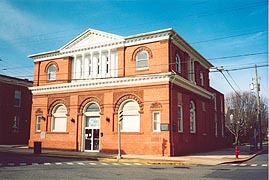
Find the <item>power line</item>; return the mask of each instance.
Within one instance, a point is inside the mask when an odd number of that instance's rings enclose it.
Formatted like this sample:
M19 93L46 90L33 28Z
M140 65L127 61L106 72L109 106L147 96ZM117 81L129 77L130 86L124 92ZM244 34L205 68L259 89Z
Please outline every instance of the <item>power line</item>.
M233 77L231 75L227 69L226 72L230 77L239 90L242 91L238 85L235 81Z
M196 44L209 42L214 41L226 39L237 37L239 37L253 34L266 32L267 34L268 32L268 30L263 30L265 31L258 31L247 33L235 35L228 36L217 38L205 40L193 42L189 43L192 44Z
M244 54L229 56L217 57L213 58L209 58L206 60L216 60L223 59L232 58L243 57L252 56L264 54L268 54L268 50L267 52L262 52L252 53Z

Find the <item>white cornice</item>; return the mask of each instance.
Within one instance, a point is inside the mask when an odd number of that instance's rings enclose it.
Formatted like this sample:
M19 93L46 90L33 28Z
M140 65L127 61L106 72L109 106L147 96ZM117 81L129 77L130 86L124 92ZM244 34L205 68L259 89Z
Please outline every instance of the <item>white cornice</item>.
M91 30L84 31L81 35L74 39L58 50L46 52L31 55L27 56L34 59L34 62L58 58L69 56L71 56L78 53L82 53L95 50L107 48L108 49L121 47L126 46L131 46L135 45L148 43L162 40L167 39L169 39L171 33L173 32L171 28L167 29L165 29L157 31L135 35L124 37L114 35L119 39L110 40L112 41L98 43L83 47L72 49L65 48L70 46L70 44L79 42L81 39L87 37L88 33Z
M190 91L202 96L208 99L211 99L213 95L214 94L201 87L195 84L180 76L175 74L173 74L172 76L171 74L170 82L179 86Z
M190 91L209 99L214 95L205 89L194 84L180 76L172 73L162 73L160 74L153 74L143 75L128 77L116 78L96 79L92 79L76 82L60 84L52 85L40 86L36 86L29 88L33 94L42 94L60 92L80 91L85 89L90 90L98 88L111 88L129 86L133 86L154 83L166 83L170 82Z
M109 88L113 87L128 86L140 85L144 83L153 83L168 82L170 77L170 73L164 73L162 74L154 74L137 76L118 78L95 79L91 79L83 81L68 83L52 85L31 87L30 89L32 92L34 94L58 92L71 91L77 91L85 89L90 89L88 90L99 88L104 88L108 87Z
M172 39L172 43L173 43L181 49L187 52L190 56L195 57L195 60L198 60L202 66L203 65L206 69L210 69L209 68L214 66L208 61L198 52L190 45L180 36L175 32L174 31L174 35L170 38Z

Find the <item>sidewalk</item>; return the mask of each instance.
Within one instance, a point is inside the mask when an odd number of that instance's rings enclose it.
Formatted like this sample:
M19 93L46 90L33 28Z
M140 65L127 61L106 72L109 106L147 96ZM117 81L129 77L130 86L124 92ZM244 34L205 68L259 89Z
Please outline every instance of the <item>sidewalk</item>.
M249 146L245 145L246 146L239 146L240 153L238 159L235 158L234 152L234 148L227 148L203 153L199 153L192 155L181 156L169 157L160 156L144 155L122 155L122 159L117 160L117 154L111 154L96 152L80 152L72 151L50 150L42 149L42 153L38 156L53 157L59 157L79 159L100 161L105 162L127 162L149 164L167 164L190 165L215 165L227 163L237 163L246 161L254 157L262 151L251 152ZM33 155L33 149L29 149L27 146L17 145L0 145L0 152L18 153L23 154ZM263 149L268 148L266 143Z

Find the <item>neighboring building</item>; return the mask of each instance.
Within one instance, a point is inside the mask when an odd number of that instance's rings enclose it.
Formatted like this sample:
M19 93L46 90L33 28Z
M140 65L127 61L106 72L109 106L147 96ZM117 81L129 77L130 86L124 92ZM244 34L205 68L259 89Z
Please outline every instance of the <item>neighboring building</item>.
M0 144L27 144L29 139L30 131L30 124L32 101L32 96L31 91L27 88L32 86L34 82L28 81L30 80L16 78L3 75L0 75Z
M209 68L213 66L172 29L167 29L125 37L94 30L90 28L58 50L28 56L34 60L34 85L31 89L33 94L33 101L31 121L31 133L28 147L33 147L35 141L42 141L42 148L64 149L82 151L117 152L118 138L118 119L119 113L123 112L123 119L121 123L121 149L123 153L134 154L145 154L171 156L207 150L223 146L224 136L224 96L209 86Z

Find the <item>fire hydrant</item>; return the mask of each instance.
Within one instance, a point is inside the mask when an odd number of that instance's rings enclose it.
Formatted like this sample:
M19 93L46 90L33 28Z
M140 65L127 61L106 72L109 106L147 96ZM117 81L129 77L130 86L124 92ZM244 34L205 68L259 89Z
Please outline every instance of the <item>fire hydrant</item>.
M235 149L235 155L238 160L238 158L240 152L238 148L238 146L236 146Z

